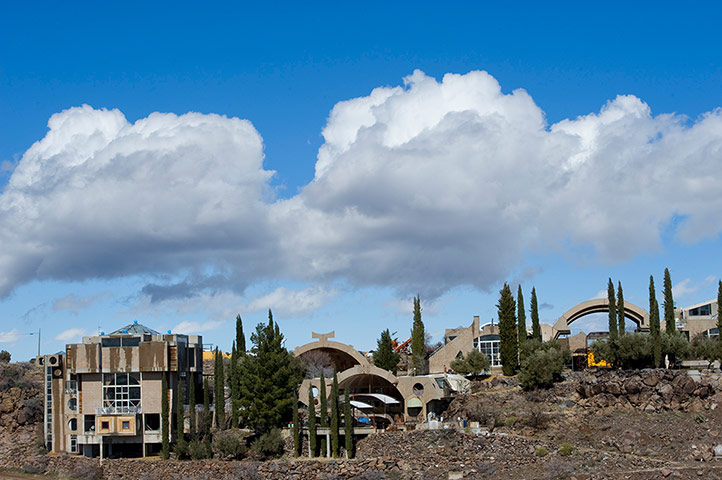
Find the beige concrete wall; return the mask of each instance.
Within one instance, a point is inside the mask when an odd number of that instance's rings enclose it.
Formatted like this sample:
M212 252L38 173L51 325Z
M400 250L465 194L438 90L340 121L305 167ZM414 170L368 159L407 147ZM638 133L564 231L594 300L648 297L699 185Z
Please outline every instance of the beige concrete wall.
M428 403L434 400L438 400L444 398L444 391L438 384L434 378L423 376L418 376L414 377L399 377L397 388L404 398L405 404L404 413L409 418L408 407L408 402L413 398L418 398L421 402L423 406L422 410L419 416L424 420L428 412L427 407ZM418 395L413 391L416 385L421 386L423 391L422 395Z
M443 373L450 368L450 364L456 359L460 351L463 356L473 349L473 339L480 334L479 317L475 316L472 323L469 327L463 328L451 329L446 331L445 339L455 335L457 337L448 342L440 349L429 358L429 373Z
M102 367L104 371L111 372L129 372L140 371L140 347L104 347L102 354Z
M99 372L101 353L99 344L71 344L66 346L68 370L72 373L80 373Z
M162 374L158 372L143 372L141 380L141 405L144 413L161 413Z
M82 404L81 406L83 414L95 414L95 409L102 406L102 375L99 373L93 373L89 374L82 374L80 377L82 392L82 394L80 399Z

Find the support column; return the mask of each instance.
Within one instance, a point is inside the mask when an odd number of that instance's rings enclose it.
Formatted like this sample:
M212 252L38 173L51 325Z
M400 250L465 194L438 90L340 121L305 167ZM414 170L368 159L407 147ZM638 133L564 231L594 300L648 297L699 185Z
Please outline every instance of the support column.
M326 457L329 458L331 457L330 438L330 432L326 434Z

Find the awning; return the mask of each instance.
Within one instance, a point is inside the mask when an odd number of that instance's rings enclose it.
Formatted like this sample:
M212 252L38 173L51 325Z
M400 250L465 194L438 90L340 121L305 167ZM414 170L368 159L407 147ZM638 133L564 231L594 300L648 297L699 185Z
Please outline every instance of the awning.
M400 402L392 397L384 394L374 393L361 393L353 395L357 397L359 396L368 397L377 399L386 404L399 404Z
M366 403L354 400L349 401L353 407L361 409L373 408L373 406Z
M421 408L423 407L423 404L419 398L414 397L407 401L407 408L412 408L416 407Z

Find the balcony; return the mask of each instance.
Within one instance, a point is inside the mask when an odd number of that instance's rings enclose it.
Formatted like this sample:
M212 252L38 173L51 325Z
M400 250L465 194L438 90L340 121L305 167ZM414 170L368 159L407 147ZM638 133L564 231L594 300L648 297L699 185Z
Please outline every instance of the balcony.
M142 406L107 406L105 407L99 407L95 408L96 415L104 415L127 414L142 414Z

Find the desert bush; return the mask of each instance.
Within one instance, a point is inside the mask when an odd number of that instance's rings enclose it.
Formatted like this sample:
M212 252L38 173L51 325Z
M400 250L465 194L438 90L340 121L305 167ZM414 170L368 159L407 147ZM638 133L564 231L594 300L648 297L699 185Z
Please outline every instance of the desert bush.
M281 433L279 429L274 429L269 432L262 435L254 441L250 449L255 453L265 458L269 458L278 457L282 455L284 451L284 445L281 437Z
M504 421L505 426L510 427L514 426L517 420L517 417L513 416L509 416L511 417L507 417Z
M569 456L575 453L575 449L571 444L567 443L563 443L559 446L558 451L558 453L563 456Z
M526 390L551 387L553 383L561 380L564 366L571 361L571 354L567 348L564 348L557 342L553 340L547 342L529 341L525 342L525 349L525 358L522 364L519 379L521 386Z
M623 369L637 369L654 367L654 347L652 338L649 334L641 333L627 333L612 341L608 340L597 340L589 347L596 359L600 359ZM667 354L672 361L688 358L693 351L688 340L680 333L669 334L661 333L662 354Z
M699 337L692 342L691 350L692 348L692 356L697 359L705 359L708 363L708 368L712 367L713 362L722 358L722 343L718 339L714 339L707 337Z
M11 359L11 354L7 350L3 350L1 351L0 352L0 363L9 363Z
M531 405L528 413L526 417L526 424L530 427L536 430L540 430L546 427L548 419L542 404L536 403Z
M188 454L192 460L199 460L208 458L208 453L206 447L203 442L197 439L195 439L188 443Z
M548 453L547 449L545 447L541 446L535 449L534 455L538 457L543 457L547 455Z
M212 451L214 457L229 460L242 458L247 452L245 441L247 434L237 429L230 429L228 430L218 431L213 435L212 442Z
M488 356L475 349L469 352L461 358L451 362L450 366L452 370L461 375L478 375L484 372L488 372L490 368L490 360Z

